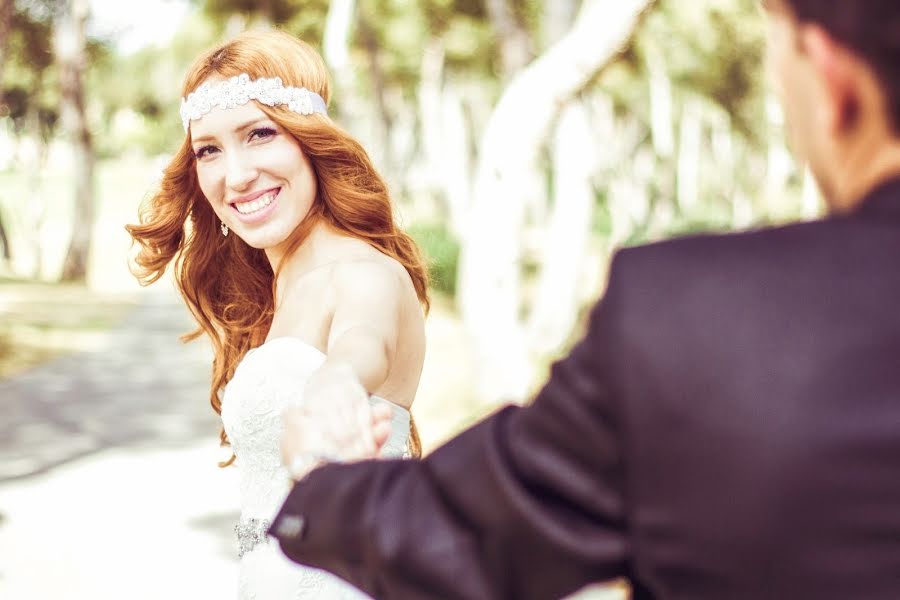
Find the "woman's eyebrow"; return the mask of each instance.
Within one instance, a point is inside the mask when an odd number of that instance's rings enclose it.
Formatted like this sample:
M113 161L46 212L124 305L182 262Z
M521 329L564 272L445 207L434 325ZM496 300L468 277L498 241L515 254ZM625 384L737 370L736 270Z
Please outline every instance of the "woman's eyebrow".
M264 121L269 119L265 117L259 117L246 122L233 130L237 133L240 133ZM204 135L197 137L192 137L192 143L212 141L216 140L215 136L209 135Z

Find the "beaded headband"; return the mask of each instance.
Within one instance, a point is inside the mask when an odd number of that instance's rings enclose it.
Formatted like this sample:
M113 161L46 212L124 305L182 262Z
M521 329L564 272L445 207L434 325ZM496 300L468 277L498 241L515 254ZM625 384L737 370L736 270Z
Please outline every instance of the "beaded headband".
M181 101L180 113L184 128L187 133L191 120L198 120L214 108L229 109L244 105L254 99L268 106L287 105L291 111L305 115L316 113L327 116L327 110L324 100L320 95L305 88L284 86L280 77L251 80L248 74L242 74L223 81L214 83L210 82L205 83Z

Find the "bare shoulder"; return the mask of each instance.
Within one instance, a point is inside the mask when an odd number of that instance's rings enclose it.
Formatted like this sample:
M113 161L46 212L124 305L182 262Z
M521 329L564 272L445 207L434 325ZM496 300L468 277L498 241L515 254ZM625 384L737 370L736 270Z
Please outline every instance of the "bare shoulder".
M373 249L372 253L361 256L349 257L336 263L331 272L332 284L339 297L351 297L363 299L389 301L393 304L400 304L415 293L410 276L401 263Z

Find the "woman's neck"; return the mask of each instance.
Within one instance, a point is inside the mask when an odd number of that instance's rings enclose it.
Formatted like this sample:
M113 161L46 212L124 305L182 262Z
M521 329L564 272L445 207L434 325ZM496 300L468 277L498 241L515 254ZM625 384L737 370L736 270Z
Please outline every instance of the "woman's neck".
M324 261L328 259L329 254L328 249L328 240L334 236L332 229L326 222L317 222L312 228L294 252L286 254L284 248L267 250L267 254L273 269L277 274L277 285L281 286L282 282L292 280L315 268Z

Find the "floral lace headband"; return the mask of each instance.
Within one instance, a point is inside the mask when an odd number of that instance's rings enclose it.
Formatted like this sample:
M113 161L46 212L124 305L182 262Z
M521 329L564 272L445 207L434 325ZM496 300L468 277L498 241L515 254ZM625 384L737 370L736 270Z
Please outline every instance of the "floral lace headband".
M206 82L181 101L180 113L185 132L189 129L190 121L200 119L214 108L227 109L239 107L254 99L268 106L287 105L290 110L299 114L308 115L315 113L327 115L327 110L324 100L320 95L305 88L285 86L280 78L262 78L253 80L245 73L220 82Z

